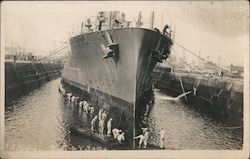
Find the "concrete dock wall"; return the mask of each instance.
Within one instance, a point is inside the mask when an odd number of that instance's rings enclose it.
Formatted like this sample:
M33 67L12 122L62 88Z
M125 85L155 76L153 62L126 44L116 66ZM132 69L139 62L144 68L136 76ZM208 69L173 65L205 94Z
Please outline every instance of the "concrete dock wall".
M243 119L243 80L237 79L226 78L214 77L205 77L201 75L188 74L184 73L172 73L163 71L163 72L158 71L152 76L155 76L155 87L159 89L169 95L173 96L177 96L183 93L180 82L180 77L184 87L185 92L192 91L192 93L187 96L187 101L183 98L182 98L184 102L188 103L189 106L216 120L220 121L234 125L242 125Z
M58 77L61 75L62 65L58 64L46 63L21 63L5 62L5 105L7 105L11 103L15 100L33 90L39 87L50 80Z

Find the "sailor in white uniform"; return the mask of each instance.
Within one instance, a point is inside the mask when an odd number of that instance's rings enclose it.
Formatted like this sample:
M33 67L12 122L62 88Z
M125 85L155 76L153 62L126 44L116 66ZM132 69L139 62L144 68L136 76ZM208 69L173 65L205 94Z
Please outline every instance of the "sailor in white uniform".
M118 139L117 138L120 132L122 132L122 131L116 128L115 127L112 131L114 138L114 139Z
M123 131L122 133L118 135L117 139L119 143L123 143L121 142L125 140L125 139Z
M135 139L139 139L139 144L138 148L141 148L141 146L144 140L144 136L145 135L141 134L133 138Z
M144 143L144 148L148 147L147 146L149 135L149 133L147 129L146 129L144 133L144 138L143 145Z
M164 148L164 143L165 135L165 131L162 127L159 133L158 132L159 136L159 144L160 148Z
M96 123L97 117L98 119L97 115L92 119L91 124L91 132L94 133L94 131Z
M104 128L104 120L102 119L100 120L99 121L99 133L103 134Z
M107 123L107 136L110 137L111 135L112 123L112 119L111 117Z

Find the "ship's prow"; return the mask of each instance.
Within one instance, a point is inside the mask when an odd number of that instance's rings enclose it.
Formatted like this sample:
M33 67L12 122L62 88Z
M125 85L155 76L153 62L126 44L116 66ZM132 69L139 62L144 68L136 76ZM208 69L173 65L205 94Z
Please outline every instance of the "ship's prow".
M86 100L94 106L95 110L94 114L99 114L101 110L106 112L108 117L105 121L109 118L113 118L112 129L115 128L121 129L125 134L126 139L124 143L134 148L134 142L133 138L136 134L139 121L147 104L152 102L152 79L151 74L157 62L160 62L168 57L172 43L170 36L166 30L162 33L157 30L152 30L140 28L117 28L119 29L104 30L82 34L74 37L70 39L71 53L65 66L62 75L62 83L67 92L71 92L79 97L79 101Z

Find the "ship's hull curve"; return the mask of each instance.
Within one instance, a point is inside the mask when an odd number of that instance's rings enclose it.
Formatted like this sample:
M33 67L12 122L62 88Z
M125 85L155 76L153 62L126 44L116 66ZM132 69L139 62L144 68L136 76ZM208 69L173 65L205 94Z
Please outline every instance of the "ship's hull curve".
M62 83L73 88L77 88L88 94L88 98L92 103L94 98L103 102L96 102L96 110L99 110L101 107L108 111L109 115L115 118L115 120L119 120L119 124L113 126L121 127L125 122L127 125L127 132L126 136L133 142L129 142L131 146L134 143L132 138L135 134L135 120L136 107L140 108L146 104L140 101L148 88L150 88L151 82L150 74L152 73L153 69L157 62L152 55L152 52L160 38L163 37L159 32L138 28L122 28L120 29L110 30L83 34L70 39L71 49L71 53L65 66L62 75ZM109 42L107 37L107 33L110 35L114 42L119 45L119 57L117 62L112 58L103 58L104 53L100 45L108 46ZM118 108L121 113L112 110ZM166 37L164 35L165 40L166 42ZM122 115L116 115L118 114L124 114Z

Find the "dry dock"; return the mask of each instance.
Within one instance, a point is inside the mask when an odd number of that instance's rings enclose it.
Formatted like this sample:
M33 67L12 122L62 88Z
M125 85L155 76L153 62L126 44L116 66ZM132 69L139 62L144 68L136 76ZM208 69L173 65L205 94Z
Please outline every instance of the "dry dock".
M43 63L21 62L5 62L5 104L9 104L23 95L26 94L32 90L39 87L50 80L58 77L61 75L61 71L63 67L61 64L47 63Z
M185 102L189 103L191 107L196 109L201 112L219 121L226 123L230 123L230 125L243 125L243 79L238 79L223 77L204 77L203 75L183 73L173 73L169 72L165 69L159 69L154 72L155 83L155 87L168 94L172 96L177 96L185 92L191 91L192 93L188 94L186 97L182 98Z

